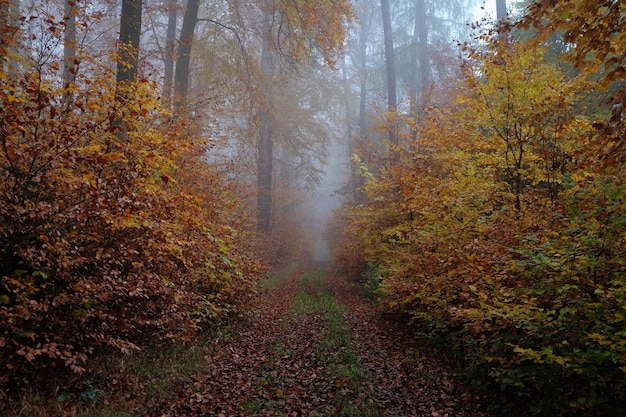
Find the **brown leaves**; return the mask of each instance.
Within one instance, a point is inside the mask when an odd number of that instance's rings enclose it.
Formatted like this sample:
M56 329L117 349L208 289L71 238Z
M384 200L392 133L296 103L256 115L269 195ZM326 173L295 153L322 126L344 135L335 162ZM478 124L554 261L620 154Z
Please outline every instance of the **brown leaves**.
M150 340L173 338L189 340L202 326L233 313L251 296L254 284L262 269L255 255L254 242L247 228L247 215L232 208L238 205L229 182L218 169L205 161L203 141L193 138L183 119L177 127L185 136L163 122L168 115L159 108L155 84L137 82L135 98L117 109L114 105L114 88L107 74L93 74L90 85L74 86L78 100L63 103L64 89L31 73L3 79L0 97L0 237L0 334L4 346L0 367L18 380L45 378L56 362L78 373L85 371L87 357L96 349L114 348L127 353ZM120 114L127 118L125 142L118 139L106 121L118 119Z
M345 342L326 353L321 345L329 326L323 315L307 310L319 294L313 288L303 289L301 282L302 274L296 273L289 277L282 288L266 294L262 303L232 342L216 345L214 352L209 358L206 373L190 383L176 401L152 413L159 416L195 415L276 415L289 416L344 415L352 410L359 410L367 415L477 416L481 413L466 411L476 402L445 368L445 364L432 360L417 352L419 348L417 342L402 332L407 330L380 320L358 294L360 290L332 272L325 283L336 297L350 309L343 314L349 326L353 342ZM332 369L348 352L357 352L358 362L365 372L357 387L349 375L350 369ZM299 285L301 289L294 305L294 298Z

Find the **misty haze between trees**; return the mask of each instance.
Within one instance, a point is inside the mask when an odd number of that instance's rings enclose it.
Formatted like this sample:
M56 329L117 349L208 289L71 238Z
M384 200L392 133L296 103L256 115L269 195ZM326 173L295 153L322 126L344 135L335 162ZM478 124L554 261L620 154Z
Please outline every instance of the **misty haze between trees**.
M334 0L182 1L174 0L36 1L0 0L0 398L2 414L35 391L59 408L96 400L112 386L93 386L98 360L181 344L191 347L208 334L241 322L259 299L261 281L286 268L321 261L359 285L381 314L399 320L424 347L448 356L469 387L487 398L488 414L508 416L581 416L626 415L626 199L625 185L626 5L620 0L525 0L508 4L503 0Z

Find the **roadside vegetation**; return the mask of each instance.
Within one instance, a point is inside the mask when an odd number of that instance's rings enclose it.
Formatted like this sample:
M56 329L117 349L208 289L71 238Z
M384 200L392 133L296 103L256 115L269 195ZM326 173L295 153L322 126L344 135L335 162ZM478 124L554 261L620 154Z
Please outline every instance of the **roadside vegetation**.
M581 416L626 415L626 167L624 163L623 46L597 26L603 18L589 12L619 16L617 3L605 7L572 0L549 6L550 2L536 3L522 22L485 35L479 48L467 47L461 83L438 86L419 115L390 118L380 128L399 132L400 141L359 149L357 159L364 184L360 203L345 210L334 257L344 272L362 281L384 311L405 318L419 334L430 339L438 349L452 353L465 368L468 381L491 397L491 410L498 415ZM597 45L579 33L583 21L605 38ZM556 29L562 30L573 48L563 52ZM623 39L624 25L615 29Z

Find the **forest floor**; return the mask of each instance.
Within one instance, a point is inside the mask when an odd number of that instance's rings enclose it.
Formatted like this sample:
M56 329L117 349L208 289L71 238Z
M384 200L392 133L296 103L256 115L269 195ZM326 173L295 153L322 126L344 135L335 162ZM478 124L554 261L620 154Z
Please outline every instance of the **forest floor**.
M257 308L231 338L218 344L207 357L206 368L180 386L181 393L146 410L146 414L155 417L192 416L431 416L483 416L480 398L471 392L444 361L420 349L420 343L407 336L406 329L383 319L363 297L359 288L322 264L304 272L297 272L275 277L268 282Z

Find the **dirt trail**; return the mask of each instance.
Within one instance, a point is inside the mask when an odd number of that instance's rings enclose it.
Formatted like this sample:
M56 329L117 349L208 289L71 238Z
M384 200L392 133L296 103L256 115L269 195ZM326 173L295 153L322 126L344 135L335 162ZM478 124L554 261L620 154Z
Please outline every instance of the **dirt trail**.
M486 415L479 411L481 399L460 382L444 362L420 350L420 342L408 335L406 329L396 323L383 319L361 296L357 284L347 281L331 271L328 283L336 297L349 308L350 314L349 319L355 343L359 349L359 358L370 379L376 399L384 411L384 416L431 416L435 417L452 416L484 417Z
M323 289L313 286L306 273L293 273L282 286L266 293L257 310L232 340L219 345L209 359L209 366L204 374L189 383L187 389L173 403L162 406L153 416L376 416L483 416L479 413L468 406L477 403L440 363L420 353L415 345L395 327L381 320L358 294L358 288L332 272L324 274ZM340 322L346 324L349 336L341 346L321 347L328 338L329 319L324 310L327 306L309 307L322 301L320 291L326 291L340 307ZM352 353L358 365L338 364L339 358ZM345 366L354 368L352 374L360 377L350 379L350 369Z

